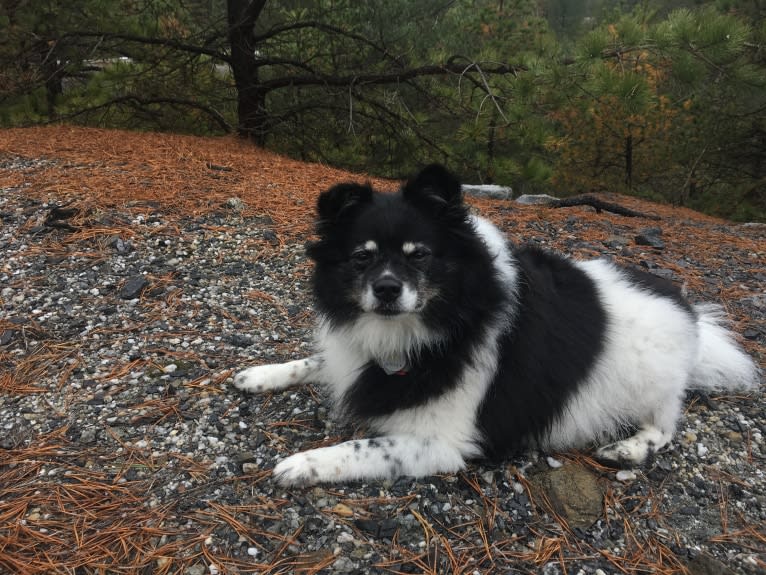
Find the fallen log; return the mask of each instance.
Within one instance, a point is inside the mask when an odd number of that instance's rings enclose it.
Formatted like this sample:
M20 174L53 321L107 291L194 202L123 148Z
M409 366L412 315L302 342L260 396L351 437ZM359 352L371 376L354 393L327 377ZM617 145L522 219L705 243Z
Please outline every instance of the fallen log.
M598 214L604 211L627 217L641 217L656 220L661 218L656 215L643 213L611 202L607 202L591 195L581 195L567 198L551 200L547 205L556 208L560 208L580 206L589 206L594 208Z

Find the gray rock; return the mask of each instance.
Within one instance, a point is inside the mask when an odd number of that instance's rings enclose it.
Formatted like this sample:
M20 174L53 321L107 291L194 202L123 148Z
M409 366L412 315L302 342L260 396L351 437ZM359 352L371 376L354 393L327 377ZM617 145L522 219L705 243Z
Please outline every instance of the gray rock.
M399 526L398 522L394 519L385 519L381 520L369 519L357 519L354 523L357 528L367 533L375 538L391 539L396 532Z
M6 345L11 342L16 334L16 330L12 330L3 330L0 334L0 346Z
M130 252L132 249L131 243L124 240L121 237L117 236L112 239L110 244L117 252L122 254Z
M341 556L333 563L332 568L335 572L344 573L349 573L354 572L356 568L353 561L350 558Z
M119 293L119 298L127 300L134 299L139 297L143 289L149 285L148 280L142 276L135 276L128 279L120 290Z
M552 203L558 201L558 198L545 194L524 194L515 199L515 202L524 205L542 205Z
M686 567L691 575L735 575L735 572L719 561L709 555L702 553L700 553L686 563Z
M267 241L273 246L279 245L279 239L277 235L274 231L270 230L265 230L263 233L263 238Z
M10 424L10 429L0 429L0 449L14 449L22 445L29 438L32 431L32 426L22 418L18 418Z
M92 444L96 442L98 437L98 430L94 427L87 427L82 430L80 437L80 441L84 444L88 445Z
M226 202L226 207L237 213L241 212L245 209L246 205L244 201L237 197L230 197Z
M484 197L507 200L512 198L512 187L486 184L478 185L472 185L464 184L462 187L463 192L467 195L478 197Z
M637 245L645 245L660 250L665 249L665 243L661 238L662 230L656 227L641 229L634 239L634 240Z
M624 248L630 243L627 237L616 235L612 235L604 241L604 245L611 248L616 249L620 249Z

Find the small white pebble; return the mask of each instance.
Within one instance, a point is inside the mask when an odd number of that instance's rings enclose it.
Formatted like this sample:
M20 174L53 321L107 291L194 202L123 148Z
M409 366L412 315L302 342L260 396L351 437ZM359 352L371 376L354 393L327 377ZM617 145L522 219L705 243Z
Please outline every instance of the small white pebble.
M553 469L559 468L563 466L562 462L552 457L548 456L546 460L549 466Z
M697 455L700 457L704 457L709 451L709 450L705 445L701 443L697 443Z
M635 472L631 470L618 470L615 476L618 481L623 482L627 482L635 480L637 476Z
M258 555L259 551L259 549L254 547L249 547L247 550L247 554L250 556L255 557Z

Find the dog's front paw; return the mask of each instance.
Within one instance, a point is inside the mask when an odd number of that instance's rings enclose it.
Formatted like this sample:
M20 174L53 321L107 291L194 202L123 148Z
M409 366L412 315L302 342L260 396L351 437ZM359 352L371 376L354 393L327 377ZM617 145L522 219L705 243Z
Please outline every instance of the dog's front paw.
M273 471L274 479L283 486L302 486L325 482L341 481L358 478L362 476L349 457L349 450L354 448L347 443L328 447L314 449L297 453L285 459L276 465Z
M234 376L234 387L245 391L249 391L253 393L263 393L267 391L277 391L295 383L296 377L296 371L292 364L297 362L290 363L273 363L265 365L258 365L245 369Z
M285 459L276 465L273 471L274 478L281 486L300 486L313 484L320 481L319 472L316 461L309 452L300 452Z
M257 365L254 367L250 367L241 371L234 376L234 387L246 391L250 391L254 393L258 393L267 390L270 372L270 365Z
M322 361L315 357L311 357L300 360L295 360L284 363L260 365L246 369L236 374L233 379L234 385L239 389L255 393L260 393L270 391L275 391L306 382L312 377L316 376Z

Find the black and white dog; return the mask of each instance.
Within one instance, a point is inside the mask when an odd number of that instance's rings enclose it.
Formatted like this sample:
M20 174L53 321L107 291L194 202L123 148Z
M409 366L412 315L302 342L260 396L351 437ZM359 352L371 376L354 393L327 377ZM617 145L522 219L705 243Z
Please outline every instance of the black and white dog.
M654 276L602 260L577 261L533 248L512 249L495 225L468 212L458 180L441 166L432 164L406 183L398 193L379 193L367 185L340 184L319 196L317 240L308 250L315 263L314 288L318 315L318 355L282 364L255 366L234 376L235 387L260 394L307 382L325 383L339 411L380 435L298 453L278 463L273 474L283 485L436 474L461 470L471 458L504 456L526 448L553 450L596 446L596 457L623 465L638 465L672 439L687 388L748 388L759 382L759 370L749 356L738 348L715 306L689 304L674 286Z

